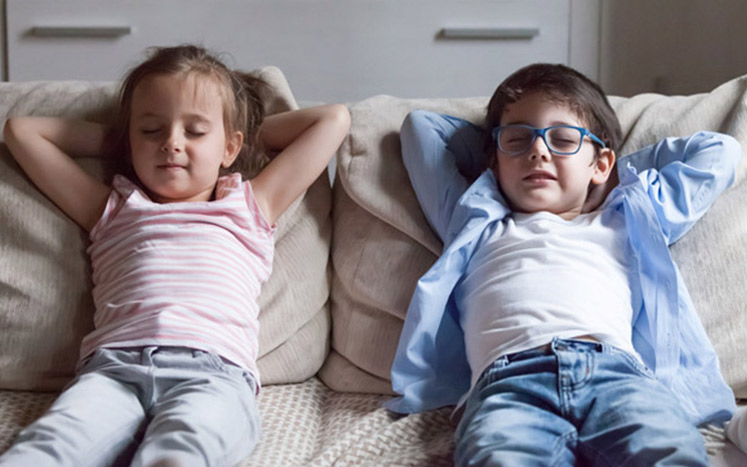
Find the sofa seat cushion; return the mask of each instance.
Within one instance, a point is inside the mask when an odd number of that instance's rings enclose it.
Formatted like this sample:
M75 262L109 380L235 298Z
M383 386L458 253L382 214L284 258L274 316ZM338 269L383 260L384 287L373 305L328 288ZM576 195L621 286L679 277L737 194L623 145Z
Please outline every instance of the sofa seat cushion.
M401 465L434 467L453 465L453 427L448 409L440 409L417 415L397 416L381 408L381 402L387 397L375 394L343 393L332 390L315 377L302 383L268 386L263 389L257 399L262 419L263 435L252 456L243 463L242 467L335 466L345 465L368 466ZM53 401L57 394L8 391L0 391L0 454L7 449L21 428L41 415ZM701 430L711 457L711 465L722 467L747 465L747 457L724 439L723 430L710 427Z
M267 386L259 393L258 402L262 420L262 438L250 458L242 465L246 467L331 465L401 465L452 466L453 428L449 421L449 410L441 410L408 417L397 417L381 407L383 395L342 393L331 390L314 377L302 383ZM57 393L41 393L0 390L0 454L8 449L21 429L43 414L55 399Z

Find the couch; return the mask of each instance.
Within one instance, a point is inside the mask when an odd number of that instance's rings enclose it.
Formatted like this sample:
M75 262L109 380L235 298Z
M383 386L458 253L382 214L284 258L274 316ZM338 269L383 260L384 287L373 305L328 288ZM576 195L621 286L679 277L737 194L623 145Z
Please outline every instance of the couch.
M408 111L420 108L448 113L479 122L488 97L445 99L404 99L383 95L348 104L353 119L350 133L337 153L333 184L324 175L279 219L273 273L260 294L261 326L259 367L263 386L258 398L263 420L263 438L245 466L346 465L451 465L453 427L450 407L410 416L390 414L380 405L392 395L389 371L410 296L419 278L435 260L442 246L422 214L401 161L397 130ZM81 338L91 330L93 309L86 234L37 191L19 169L3 144L0 148L0 453L9 447L19 430L44 412L72 376ZM723 374L739 399L747 399L747 362L744 351L747 317L747 157L741 161L735 183L686 237L671 247L705 327L719 355ZM611 97L625 134L622 155L667 136L686 135L702 128L733 134L747 149L747 80L746 76L728 82L709 93L687 96L639 95L629 98ZM111 119L115 83L71 81L55 82L0 83L0 125L11 115L61 115L104 121ZM267 67L254 71L271 85L264 98L269 114L298 107L290 87L279 68ZM747 465L747 457L725 438L721 427L701 428L714 466ZM82 166L101 177L108 177L111 168L104 159L82 159Z

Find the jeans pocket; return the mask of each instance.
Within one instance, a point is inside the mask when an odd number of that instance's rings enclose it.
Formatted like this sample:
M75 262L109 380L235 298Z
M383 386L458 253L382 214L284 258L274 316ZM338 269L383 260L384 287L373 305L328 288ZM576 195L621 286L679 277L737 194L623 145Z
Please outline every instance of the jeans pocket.
M621 355L627 362L635 371L637 373L643 376L650 378L655 379L655 375L638 357L627 352L623 350L612 347L614 354Z
M490 384L495 381L499 374L509 363L508 359L504 356L498 358L491 363L483 372L478 381L479 382L485 381L485 384Z
M227 369L226 365L222 359L217 355L208 351L198 350L192 350L193 357L197 363L199 361L199 366L203 367L207 369L221 373L226 373Z
M83 374L94 370L105 360L106 354L105 356L106 348L97 348L88 356L84 359L79 362L76 368L76 374Z

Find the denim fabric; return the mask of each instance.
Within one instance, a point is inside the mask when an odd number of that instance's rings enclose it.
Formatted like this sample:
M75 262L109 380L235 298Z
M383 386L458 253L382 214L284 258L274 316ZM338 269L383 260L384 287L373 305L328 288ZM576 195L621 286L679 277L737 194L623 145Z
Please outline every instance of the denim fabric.
M551 345L498 358L483 374L467 398L463 415L456 432L455 465L526 466L566 465L631 466L707 466L709 462L700 432L688 420L676 397L634 356L606 344L555 338Z
M0 458L0 466L69 466L152 465L158 461L170 461L172 465L205 466L231 466L237 464L251 453L260 436L260 422L255 400L256 384L246 371L204 351L172 347L147 347L134 349L99 349L81 368L78 375L42 417L20 433L15 445Z

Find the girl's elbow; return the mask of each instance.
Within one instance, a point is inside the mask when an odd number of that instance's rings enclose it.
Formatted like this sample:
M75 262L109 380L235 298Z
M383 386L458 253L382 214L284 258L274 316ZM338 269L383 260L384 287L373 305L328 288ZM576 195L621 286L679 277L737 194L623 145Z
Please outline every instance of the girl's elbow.
M344 135L348 133L351 123L351 117L347 106L340 104L330 104L327 111L328 119L333 122L336 128Z
M9 117L6 121L4 125L3 132L4 139L6 143L13 138L16 133L17 122L17 118L13 117Z
M22 117L10 117L6 120L3 131L4 138L6 143L10 140L18 140L27 137L35 136L37 134L41 134L41 128L34 117Z
M6 145L14 157L18 157L17 152L19 141L23 139L24 129L24 117L11 117L6 120L3 130L3 137Z

